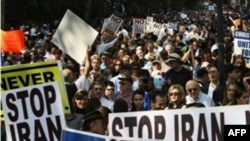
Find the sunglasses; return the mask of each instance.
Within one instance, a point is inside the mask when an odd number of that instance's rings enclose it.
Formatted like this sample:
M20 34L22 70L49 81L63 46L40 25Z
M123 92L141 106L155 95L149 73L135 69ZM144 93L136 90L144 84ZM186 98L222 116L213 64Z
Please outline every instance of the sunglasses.
M197 91L197 88L192 88L188 89L188 93L189 91L191 93L193 91Z
M172 92L174 93L169 93L169 96L177 96L181 94L178 92Z
M120 64L114 64L117 66L123 66Z

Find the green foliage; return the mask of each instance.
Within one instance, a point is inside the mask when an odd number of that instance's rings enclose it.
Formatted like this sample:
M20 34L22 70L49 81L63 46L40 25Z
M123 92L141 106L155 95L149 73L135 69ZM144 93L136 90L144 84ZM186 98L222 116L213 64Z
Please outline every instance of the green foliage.
M27 21L34 23L46 22L61 18L64 14L67 9L71 10L85 20L89 20L98 17L106 17L112 14L115 10L119 9L119 4L123 3L126 8L126 13L130 15L144 16L153 13L159 13L168 10L179 10L185 7L191 9L197 7L199 0L1 0L6 2L2 6L1 4L1 8L5 10L4 13L2 20L4 20L5 26L12 26L17 27L23 24L27 23ZM113 6L116 4L118 7Z

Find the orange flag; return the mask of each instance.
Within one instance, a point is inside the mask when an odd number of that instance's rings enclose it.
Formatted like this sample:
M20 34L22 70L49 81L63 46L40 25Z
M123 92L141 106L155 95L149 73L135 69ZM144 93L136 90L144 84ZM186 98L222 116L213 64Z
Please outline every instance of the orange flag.
M23 51L25 47L24 38L24 34L22 30L18 30L6 31L1 30L1 47L3 51L8 52L13 52L18 53L22 51L22 49Z

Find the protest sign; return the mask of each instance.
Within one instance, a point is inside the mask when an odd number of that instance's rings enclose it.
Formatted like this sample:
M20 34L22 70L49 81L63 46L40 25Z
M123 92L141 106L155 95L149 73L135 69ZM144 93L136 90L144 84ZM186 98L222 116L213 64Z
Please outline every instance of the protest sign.
M134 18L133 21L132 34L134 35L136 33L141 33L139 34L144 35L146 27L146 20L144 19L138 19Z
M137 138L150 139L177 141L182 140L193 140L197 141L201 140L218 141L223 141L223 133L224 125L250 125L250 105L244 105L242 106L226 106L222 107L200 108L196 108L173 110L163 110L151 111L139 112L117 113L111 113L109 116L109 132L110 136L121 137Z
M8 52L12 52L19 53L24 50L25 50L24 35L23 31L22 30L18 30L6 31L1 30L1 47L3 51Z
M111 35L115 35L118 31L120 27L121 27L123 23L123 19L122 19L119 17L112 14L109 18L105 19L102 27L101 33L104 34L102 33L107 33Z
M146 28L148 30L153 30L153 27L154 21L153 17L147 16L146 21L147 19Z
M69 103L63 77L62 72L62 64L58 61L51 61L49 62L42 62L31 64L27 64L17 65L2 67L1 70L1 92L7 91L9 90L16 89L29 86L51 82L56 81L59 83L60 94L62 99L64 113L70 113L70 110ZM2 109L1 112L1 120L4 120L4 117Z
M80 64L82 64L87 52L87 46L91 47L95 40L98 34L99 33L79 17L69 10L67 10L58 27L52 38L51 42L52 42L56 45L71 57Z
M237 55L243 55L245 59L246 63L250 63L250 32L243 31L237 30L234 33L234 54Z
M65 126L65 120L62 108L61 95L59 90L59 86L58 82L47 82L49 83L35 85L6 91L2 92L2 102L5 118L5 125L7 133L7 137L8 141L17 141L30 140L34 141L38 140L51 141L59 141L61 136L62 130Z

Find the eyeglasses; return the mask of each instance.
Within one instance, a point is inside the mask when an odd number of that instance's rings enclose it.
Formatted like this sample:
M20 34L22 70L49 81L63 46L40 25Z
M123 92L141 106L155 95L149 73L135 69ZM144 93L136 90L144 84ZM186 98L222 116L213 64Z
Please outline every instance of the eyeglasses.
M172 92L174 93L169 93L169 96L176 96L180 95L180 92Z
M105 57L101 58L102 60L106 60L108 58L103 58Z
M114 64L117 66L121 66L121 64Z
M193 92L197 91L197 88L189 88L191 89L188 89L188 92L192 93L190 92L195 91Z

